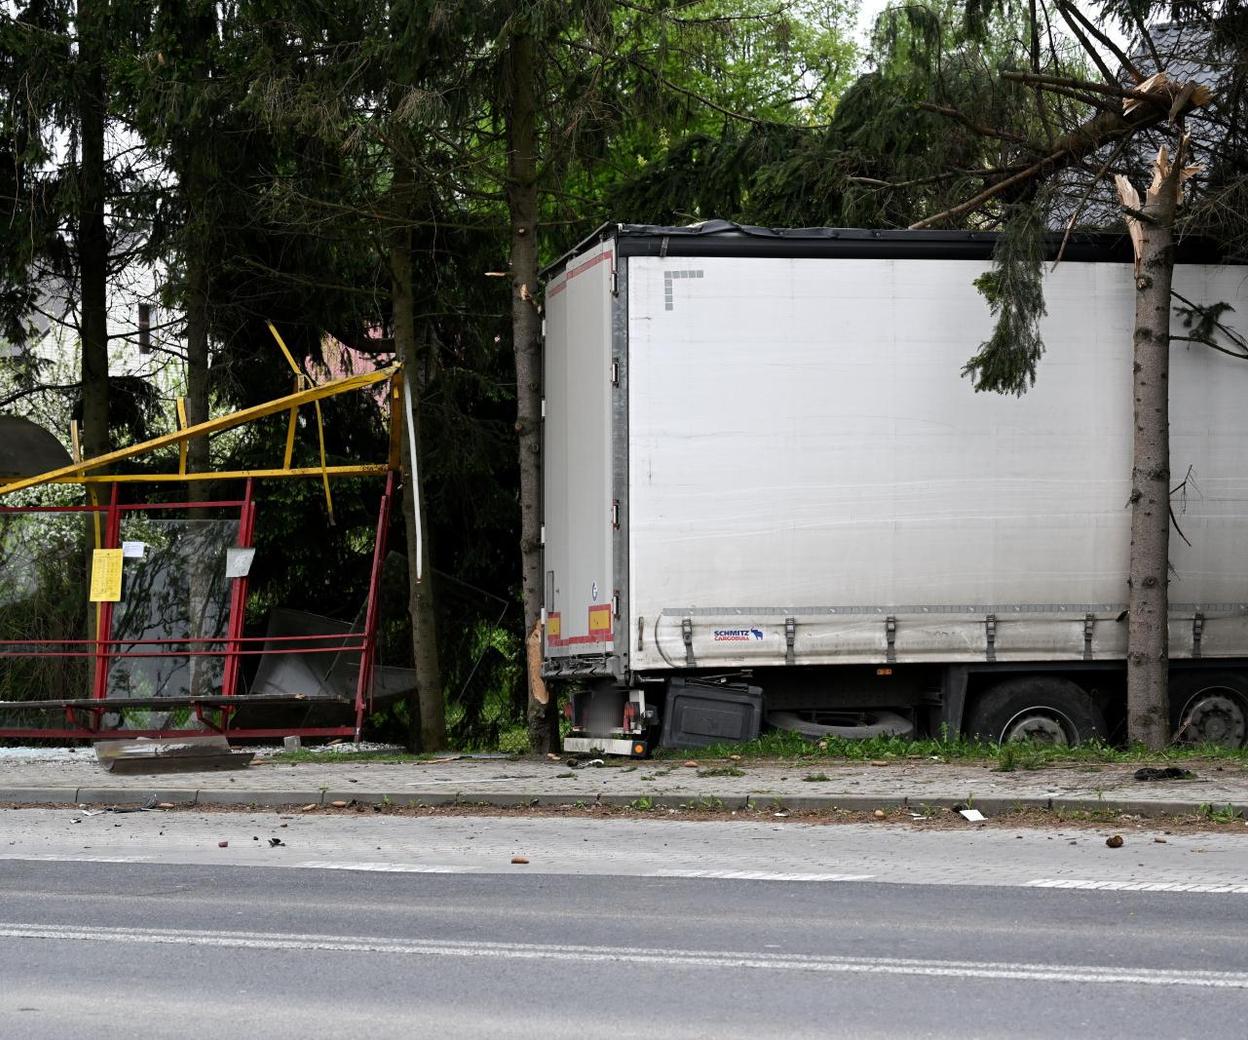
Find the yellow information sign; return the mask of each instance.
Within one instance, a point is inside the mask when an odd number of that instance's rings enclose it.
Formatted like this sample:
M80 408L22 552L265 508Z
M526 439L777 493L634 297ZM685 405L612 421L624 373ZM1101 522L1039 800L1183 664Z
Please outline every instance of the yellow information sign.
M94 549L90 593L90 602L120 602L122 583L123 549Z

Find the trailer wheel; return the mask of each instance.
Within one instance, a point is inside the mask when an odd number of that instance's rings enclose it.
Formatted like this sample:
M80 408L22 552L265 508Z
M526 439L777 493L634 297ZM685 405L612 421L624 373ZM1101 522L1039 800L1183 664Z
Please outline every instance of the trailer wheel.
M1196 674L1175 677L1171 689L1172 723L1176 741L1195 744L1206 743L1229 748L1241 748L1248 744L1248 684L1243 677L1232 673Z
M970 713L966 730L970 735L1000 743L1026 741L1061 746L1071 745L1105 735L1105 723L1102 713L1093 700L1083 689L1069 680L1047 677L1031 677L1007 680L989 689L979 697Z

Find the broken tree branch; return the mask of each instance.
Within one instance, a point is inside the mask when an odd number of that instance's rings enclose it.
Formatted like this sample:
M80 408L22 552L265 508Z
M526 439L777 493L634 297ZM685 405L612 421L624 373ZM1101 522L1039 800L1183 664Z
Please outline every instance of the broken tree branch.
M1122 92L1126 94L1140 93L1141 99L1153 103L1136 105L1130 112L1104 111L1076 128L1059 140L1057 148L1027 168L990 186L966 202L911 225L912 230L927 228L973 211L1007 190L1032 178L1073 165L1100 148L1143 129L1156 125L1166 119L1175 96L1182 92L1184 84L1172 83L1160 76L1154 77L1155 87L1139 92ZM1208 88L1201 88L1191 94L1191 105L1204 105L1212 96ZM1002 74L1007 77L1026 80L1032 74L1013 72ZM1004 132L996 131L991 135L1000 137ZM1160 97L1164 95L1164 104L1158 105Z
M1125 51L1120 48L1076 7L1069 3L1060 3L1059 8L1065 13L1068 9L1072 17L1080 22L1086 32L1096 38L1098 42L1113 54L1122 68L1126 69L1137 83L1142 82L1146 77L1132 61ZM1112 82L1116 78L1111 75L1107 78Z
M973 131L983 136L991 137L1012 142L1036 150L1036 146L1023 135L977 123L957 109L928 102L918 102L917 107L921 109L952 118Z

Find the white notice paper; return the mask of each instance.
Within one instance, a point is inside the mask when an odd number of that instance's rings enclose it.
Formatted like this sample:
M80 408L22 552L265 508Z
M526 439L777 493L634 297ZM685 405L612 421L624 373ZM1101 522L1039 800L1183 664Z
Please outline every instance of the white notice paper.
M243 548L233 547L227 549L226 566L226 578L233 579L247 577L251 567L255 552L255 548Z
M122 555L124 559L143 559L145 555L146 544L141 541L123 541L121 546L122 550Z

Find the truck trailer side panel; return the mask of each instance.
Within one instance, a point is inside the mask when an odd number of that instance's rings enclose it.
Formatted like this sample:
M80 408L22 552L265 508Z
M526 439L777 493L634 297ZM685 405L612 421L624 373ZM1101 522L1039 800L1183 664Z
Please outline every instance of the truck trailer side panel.
M543 477L545 656L551 658L603 657L612 649L614 622L611 601L613 593L612 530L613 490L611 400L611 329L614 252L610 241L601 243L575 259L547 288L545 307Z
M1020 398L976 392L959 370L992 328L988 308L971 283L990 266L983 260L629 255L627 273L627 334L627 622L629 670L647 672L784 664L1108 660L1125 653L1131 440L1132 269L1128 263L1065 262L1046 274L1045 353L1033 388ZM1248 426L1242 363L1203 347L1175 344L1172 356L1172 482L1192 475L1175 513L1186 539L1172 538L1172 657L1191 656L1196 629L1205 655L1248 655L1248 541L1242 533L1248 498ZM1243 304L1244 269L1191 265L1177 270L1175 288L1191 300Z

